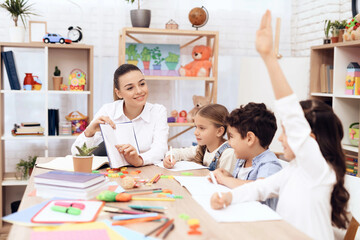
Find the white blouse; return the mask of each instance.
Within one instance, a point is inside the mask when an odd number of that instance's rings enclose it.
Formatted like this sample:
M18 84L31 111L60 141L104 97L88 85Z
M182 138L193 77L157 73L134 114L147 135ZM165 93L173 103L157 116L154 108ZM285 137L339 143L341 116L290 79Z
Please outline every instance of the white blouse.
M331 221L331 214L332 208L330 203L331 195L336 179L335 172L323 157L318 144L315 139L310 136L311 129L305 117L302 109L295 95L291 95L276 101L276 108L284 126L288 142L296 157L288 166L271 176L241 186L232 190L233 198L232 202L242 202L255 200L259 200L263 201L269 198L275 197L279 198L276 211L281 215L284 220L314 239L325 239L330 240L334 239Z
M140 115L132 120L139 147L140 155L143 159L145 165L152 164L160 161L168 149L167 144L169 129L167 122L167 114L166 109L163 105L146 103L144 108ZM99 111L94 115L94 120L101 116L107 116L115 123L127 122L130 121L123 112L123 100L119 100L103 105ZM103 140L100 130L92 137L86 137L83 132L78 136L71 149L73 156L78 152L75 146L81 146L85 142L88 147L96 146L100 144Z

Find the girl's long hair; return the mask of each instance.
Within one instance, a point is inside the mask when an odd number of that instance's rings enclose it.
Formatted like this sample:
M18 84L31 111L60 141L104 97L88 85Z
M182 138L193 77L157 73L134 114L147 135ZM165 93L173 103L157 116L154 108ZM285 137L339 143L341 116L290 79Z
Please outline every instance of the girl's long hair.
M344 185L345 171L346 173L345 156L341 144L341 139L343 138L344 134L343 128L340 120L333 111L333 110L330 106L323 102L318 100L307 100L299 102L303 109L305 116L311 127L312 132L315 136L320 148L322 154L326 160L332 167L336 174L337 181L333 189L331 196L331 201L332 211L331 215L332 219L332 224L340 228L345 228L349 220L346 213L346 209L349 198L349 194Z
M207 119L214 124L214 126L218 128L223 127L224 127L224 132L222 136L226 135L227 126L226 122L226 118L229 114L229 113L226 107L222 105L218 104L209 104L200 108L196 114L202 117ZM199 146L197 147L196 156L194 157L194 161L201 164L203 163L203 158L206 150L206 146Z

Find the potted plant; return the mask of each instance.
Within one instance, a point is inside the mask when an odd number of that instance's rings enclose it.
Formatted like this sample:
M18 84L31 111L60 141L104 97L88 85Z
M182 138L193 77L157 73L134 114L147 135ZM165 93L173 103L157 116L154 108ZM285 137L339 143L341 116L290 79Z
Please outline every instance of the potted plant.
M323 39L323 43L325 44L329 44L331 43L331 39L329 37L329 33L331 26L331 20L325 20L324 23L324 30L325 38Z
M127 63L135 65L139 64L138 63L138 59L140 56L137 51L136 47L138 47L134 44L130 44L126 49L126 51L125 52L128 57L127 62Z
M22 159L20 159L20 162L16 164L16 168L17 172L21 174L21 179L28 179L31 175L37 159L37 156L29 156L27 161Z
M59 68L57 67L59 66L55 66L55 69L53 79L53 90L58 90L62 89L60 87L62 83L63 79L64 78L60 76L61 74L61 72Z
M73 161L74 171L79 172L85 172L90 173L92 172L93 152L98 146L93 147L89 148L87 147L85 141L82 147L76 146L77 150L78 150L78 154L75 155L77 156L73 156Z
M168 57L165 58L165 63L167 66L169 70L175 70L177 65L178 65L179 59L180 56L171 52L167 53L169 54Z
M343 34L344 36L345 29L347 25L347 20L344 20L340 21L338 28L339 28L338 41L339 42L343 42L344 38L343 40Z
M34 13L33 14L32 5L34 4L26 4L29 2L26 0L5 0L5 2L1 4L0 3L0 7L8 11L10 14L15 24L15 26L9 28L10 40L12 42L24 42L25 38L25 30L26 24L25 19L31 15L38 15ZM18 22L19 18L20 18L24 26L18 26Z
M151 57L151 51L146 47L144 47L141 53L141 59L143 63L144 68L145 70L149 70L150 61Z
M165 60L164 58L161 58L162 55L160 50L159 47L156 47L150 50L151 52L151 57L154 61L153 68L155 70L161 70L161 62Z
M338 20L334 20L336 21L331 22L331 35L332 33L331 41L332 43L336 43L338 42L339 30L340 22Z
M151 11L146 9L140 9L140 0L138 0L138 9L131 10L130 13L132 25L134 27L138 27L149 28L151 20ZM135 0L124 0L131 3L134 3Z

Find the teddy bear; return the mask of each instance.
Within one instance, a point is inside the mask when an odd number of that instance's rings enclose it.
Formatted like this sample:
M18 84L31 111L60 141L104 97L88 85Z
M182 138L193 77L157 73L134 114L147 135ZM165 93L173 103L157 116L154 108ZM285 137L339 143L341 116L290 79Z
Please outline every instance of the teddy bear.
M210 61L212 51L210 47L203 45L198 45L193 48L192 53L192 58L195 60L188 64L180 67L179 72L180 76L205 77L209 77L210 71L212 64Z
M345 29L345 33L344 33L343 37L345 41L360 40L360 14L357 14L347 25Z
M187 116L187 122L194 122L194 118L196 114L201 107L206 105L210 103L210 98L208 97L194 95L193 98L194 108L191 110L189 112Z

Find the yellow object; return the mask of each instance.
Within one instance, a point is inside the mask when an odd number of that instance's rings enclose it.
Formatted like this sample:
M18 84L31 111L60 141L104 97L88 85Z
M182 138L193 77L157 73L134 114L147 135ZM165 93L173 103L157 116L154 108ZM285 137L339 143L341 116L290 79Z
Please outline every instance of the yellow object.
M133 196L132 200L139 201L175 201L175 199L171 198L134 198Z
M197 219L190 219L187 221L188 225L193 225L200 224L200 221Z
M354 95L360 95L360 77L355 77L355 82L354 91Z
M36 85L33 85L33 90L41 90L42 86L43 85L38 84L34 84Z

